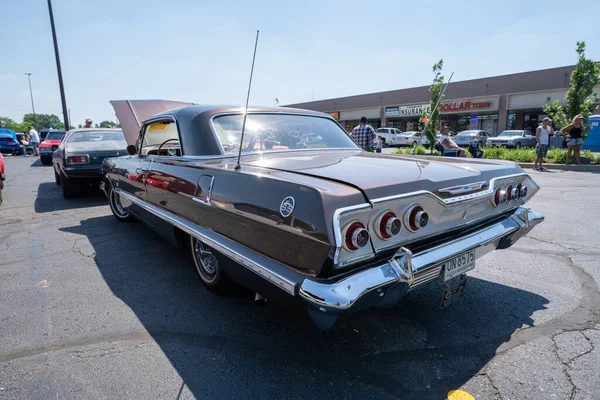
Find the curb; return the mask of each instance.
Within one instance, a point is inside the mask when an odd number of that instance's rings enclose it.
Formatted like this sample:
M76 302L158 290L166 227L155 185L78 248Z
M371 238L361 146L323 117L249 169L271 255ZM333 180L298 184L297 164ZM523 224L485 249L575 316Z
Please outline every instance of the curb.
M590 164L582 165L575 165L553 164L543 163L543 167L552 170L561 170L583 172L600 172L600 165L588 165ZM517 163L523 168L534 168L534 163Z

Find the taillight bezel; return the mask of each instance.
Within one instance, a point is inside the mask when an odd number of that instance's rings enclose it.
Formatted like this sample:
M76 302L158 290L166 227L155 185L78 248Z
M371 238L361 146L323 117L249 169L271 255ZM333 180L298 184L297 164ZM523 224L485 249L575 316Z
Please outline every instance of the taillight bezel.
M373 225L373 229L378 238L382 240L388 240L399 234L402 228L402 223L401 221L392 210L385 210L377 217Z
M344 249L350 252L354 252L359 250L365 247L369 244L370 240L370 234L363 223L357 220L353 220L346 225L342 232L342 236L343 244Z

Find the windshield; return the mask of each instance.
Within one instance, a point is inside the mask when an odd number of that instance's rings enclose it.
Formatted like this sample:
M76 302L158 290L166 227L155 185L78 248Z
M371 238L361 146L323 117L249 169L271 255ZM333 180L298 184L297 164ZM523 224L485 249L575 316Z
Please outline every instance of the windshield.
M477 131L463 131L459 133L458 132L457 136L472 136L477 135Z
M124 135L121 131L81 131L79 132L75 132L69 137L69 142L85 142L90 141L94 142L99 141L122 141L126 147L126 141Z
M46 140L62 140L63 137L65 133L63 132L52 132L48 133L45 139Z
M498 136L505 137L509 137L522 136L524 132L520 131L504 131Z
M356 145L348 136L341 127L331 120L326 118L300 115L270 114L249 114L247 117L242 152L275 151L299 149L332 148L357 149ZM214 118L213 124L219 140L224 150L225 154L229 155L237 153L239 149L243 119L243 115L227 115Z

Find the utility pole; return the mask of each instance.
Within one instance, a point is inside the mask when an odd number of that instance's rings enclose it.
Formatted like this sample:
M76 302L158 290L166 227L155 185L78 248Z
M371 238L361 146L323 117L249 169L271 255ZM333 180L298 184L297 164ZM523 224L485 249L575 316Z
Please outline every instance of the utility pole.
M34 99L33 99L31 83L30 76L33 74L31 73L23 73L28 76L29 87L31 100L33 113L34 123L34 127L37 131L38 128L37 125L35 109L34 104Z
M48 0L48 6L54 45L55 54L59 84L60 91L61 95L62 109L65 130L68 131L70 126L69 123L69 119L63 82L62 75L59 52L56 33L51 0Z
M70 108L69 107L68 112L69 122L72 121L70 112Z

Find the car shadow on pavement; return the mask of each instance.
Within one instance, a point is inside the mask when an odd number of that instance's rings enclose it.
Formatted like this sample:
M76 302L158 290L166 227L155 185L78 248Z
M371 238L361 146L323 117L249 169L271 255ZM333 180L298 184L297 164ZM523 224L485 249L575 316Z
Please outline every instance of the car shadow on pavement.
M44 182L39 184L36 198L34 204L34 209L36 213L42 213L53 212L63 210L69 210L108 205L107 199L101 191L91 188L86 188L79 197L72 199L65 199L62 194L60 186L53 182Z
M478 373L515 331L533 324L532 314L544 309L549 302L546 298L527 291L475 278L469 278L465 299L447 308L439 310L441 294L438 287L427 287L410 292L400 304L391 309L369 309L343 318L329 331L321 331L313 326L304 310L269 303L265 306L254 305L250 296L225 297L213 294L202 287L189 255L153 233L141 223L120 223L110 216L81 220L79 225L60 230L86 236L93 247L94 259L103 278L112 292L132 310L144 328L154 339L183 380L183 385L198 398L238 398L243 397L278 398L301 397L382 398L445 398L449 390L458 388Z
M43 167L45 168L53 166L51 165L43 165L39 157L34 156L30 156L28 157L32 157L35 161L29 166L33 168L39 167Z

